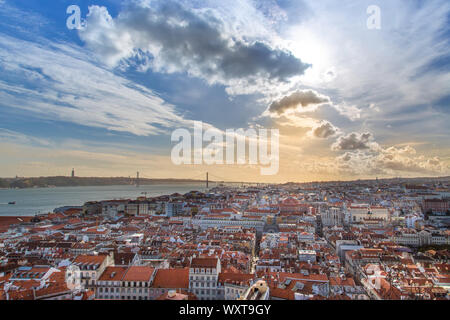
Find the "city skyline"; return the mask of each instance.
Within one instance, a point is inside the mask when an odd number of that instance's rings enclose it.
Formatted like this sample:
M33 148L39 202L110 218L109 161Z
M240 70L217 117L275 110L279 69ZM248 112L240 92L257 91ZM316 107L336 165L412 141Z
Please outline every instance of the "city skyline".
M0 0L0 113L1 177L70 175L71 168L75 168L78 176L132 176L139 170L145 178L167 178L188 179L209 172L229 180L272 183L351 180L400 177L437 177L450 175L450 121L449 22L450 4L445 1L288 1L228 1L219 4L212 1L117 1L22 1ZM197 121L220 133L230 129L279 129L279 173L269 176L260 175L261 165L174 165L171 160L172 134L178 128L192 130ZM69 6L80 8L81 25L70 29L74 12ZM379 10L379 21L373 29L369 24L377 12L370 9L374 4Z

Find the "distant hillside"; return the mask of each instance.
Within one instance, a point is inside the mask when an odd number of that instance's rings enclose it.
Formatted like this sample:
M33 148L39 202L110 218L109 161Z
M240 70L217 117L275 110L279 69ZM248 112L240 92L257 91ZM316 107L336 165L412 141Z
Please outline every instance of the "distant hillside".
M59 176L55 177L15 178L0 178L0 188L23 188L46 187L65 187L88 186L101 186L124 185L132 185L136 183L136 179L128 177L111 177L107 178L99 177L73 177ZM414 178L402 178L380 179L377 182L381 184L385 183L406 184L443 183L450 183L450 177L418 177ZM204 180L180 179L151 179L139 178L139 185L170 184L181 184L204 183ZM292 184L296 185L325 184L323 185L334 184L344 184L348 183L358 185L363 185L377 181L368 179L366 180L340 181L321 181L302 183L290 182L283 185L288 185Z
M124 185L131 185L136 183L136 178L118 177L105 178L97 177L68 177L60 176L58 177L47 177L25 178L12 178L0 179L0 188L23 188L46 187L65 187L88 186L101 186ZM199 180L179 179L146 179L142 178L138 180L140 185L164 184L197 183L201 183L204 182Z
M446 184L450 183L450 176L446 176L442 177L420 177L404 178L398 177L400 178L381 178L377 180L375 179L364 179L352 180L330 181L318 181L302 183L298 183L290 182L286 184L310 185L311 184L352 184L359 185L370 184L376 182L380 184L390 184L392 183L402 185L409 184L416 185L434 183L446 183Z

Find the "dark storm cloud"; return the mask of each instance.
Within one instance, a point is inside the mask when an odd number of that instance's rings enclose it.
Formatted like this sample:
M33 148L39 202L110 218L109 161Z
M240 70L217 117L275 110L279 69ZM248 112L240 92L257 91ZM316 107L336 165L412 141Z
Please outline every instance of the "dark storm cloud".
M163 1L151 6L146 6L136 3L130 5L115 19L111 19L105 8L90 6L90 14L87 18L88 24L87 28L80 32L80 36L86 43L107 60L116 64L120 61L131 57L140 51L151 55L150 68L160 72L185 72L191 75L204 79L209 83L219 83L227 85L234 81L247 81L251 83L257 82L261 79L278 82L285 82L294 76L302 75L310 65L304 63L287 51L274 48L260 41L249 41L238 35L234 34L226 24L212 10L193 11L171 1Z
M343 150L345 151L364 150L370 149L374 143L373 141L373 137L371 133L356 133L354 132L347 135L343 135L338 138L336 142L332 145L332 149L338 151Z
M319 104L329 102L329 98L320 95L316 92L312 90L306 91L296 91L289 95L284 97L280 100L274 102L270 105L269 110L270 112L275 113L281 114L290 109L294 109L301 105L302 107L306 107L309 105Z
M327 121L323 121L311 130L314 137L319 138L325 139L334 135L338 132L338 130L334 125Z

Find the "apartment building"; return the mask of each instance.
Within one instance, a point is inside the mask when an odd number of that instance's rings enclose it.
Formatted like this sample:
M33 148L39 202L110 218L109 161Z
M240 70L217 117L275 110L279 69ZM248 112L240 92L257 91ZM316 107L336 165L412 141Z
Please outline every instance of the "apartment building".
M189 270L189 290L197 296L201 300L211 300L216 299L218 294L217 290L218 282L218 277L221 271L220 259L216 258L193 258Z

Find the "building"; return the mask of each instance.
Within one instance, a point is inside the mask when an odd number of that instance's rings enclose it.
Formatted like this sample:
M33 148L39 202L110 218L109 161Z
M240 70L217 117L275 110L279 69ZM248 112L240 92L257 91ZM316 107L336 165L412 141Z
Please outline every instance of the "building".
M149 290L155 273L155 269L151 267L145 266L130 266L127 270L122 280L121 296L121 300L149 300Z
M157 269L154 279L150 288L150 300L156 299L162 295L169 293L170 291L181 292L187 292L189 289L189 268L185 268L181 269Z
M331 207L321 212L321 219L322 225L326 227L333 226L342 226L344 223L344 213L342 209L337 207Z
M221 266L220 259L216 258L193 258L189 270L189 291L193 293L201 300L212 300L217 299L218 291L217 293L218 282L218 278L221 271Z
M97 279L96 293L95 295L97 299L104 300L121 300L121 292L123 285L122 281L129 267L121 266L108 266L105 270L98 280Z
M298 253L298 260L301 261L311 263L316 262L316 255L317 257L316 251L312 250L299 250Z
M430 212L433 214L439 214L444 215L450 210L450 206L449 205L450 201L445 199L425 199L423 202L423 211L426 213Z
M165 212L167 217L171 217L181 215L183 212L183 202L167 202L165 206Z
M220 293L218 299L223 300L236 300L243 296L249 287L253 284L255 280L255 274L231 273L220 273L219 278L219 289Z
M378 220L386 222L390 221L390 216L389 212L387 208L378 206L358 205L353 205L348 208L350 216L351 223L362 223L366 222L370 220Z
M95 288L96 282L103 273L106 267L113 265L114 261L112 252L110 255L105 254L99 255L81 255L77 256L73 262L80 270L80 274L81 284L84 288Z

